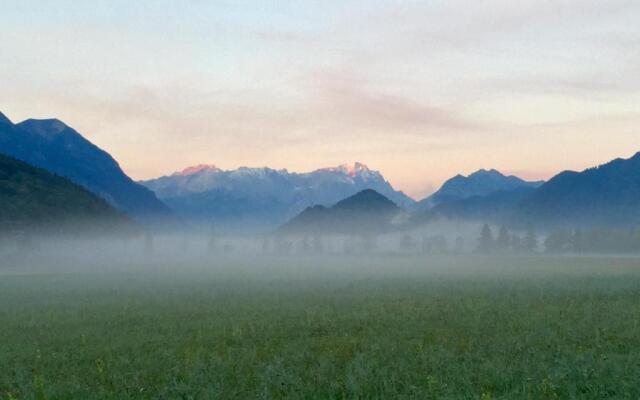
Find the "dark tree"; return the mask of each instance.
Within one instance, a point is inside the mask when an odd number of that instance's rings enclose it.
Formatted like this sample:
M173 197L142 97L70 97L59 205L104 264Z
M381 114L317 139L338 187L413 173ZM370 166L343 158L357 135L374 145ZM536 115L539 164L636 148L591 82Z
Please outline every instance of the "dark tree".
M480 253L489 253L493 251L495 243L494 242L493 235L491 229L488 224L485 223L482 228L480 236L478 240L478 244L477 251Z

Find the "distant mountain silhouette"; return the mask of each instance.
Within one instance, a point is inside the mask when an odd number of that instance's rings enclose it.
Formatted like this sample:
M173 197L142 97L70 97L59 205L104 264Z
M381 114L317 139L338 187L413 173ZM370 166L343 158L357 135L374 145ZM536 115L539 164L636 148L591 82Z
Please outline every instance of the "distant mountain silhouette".
M640 226L640 152L628 159L617 159L603 165L580 172L566 171L555 176L522 201L518 207L517 222L549 226L567 225L576 226Z
M30 119L14 125L10 120L0 113L0 152L69 179L73 182L82 186L101 197L120 210L141 221L171 218L172 213L151 191L131 180L121 169L118 164L110 155L87 140L76 131L57 119L46 119L42 120Z
M416 220L423 222L443 217L449 219L482 222L505 223L509 223L513 217L519 204L525 199L533 193L536 189L531 187L520 187L515 189L496 191L484 196L474 196L458 200L453 200L439 204L427 210L422 211L417 214Z
M234 230L268 230L277 227L306 208L313 205L331 206L340 200L355 194L365 189L373 189L402 206L412 205L414 201L403 193L395 190L378 171L371 170L362 163L331 168L326 168L307 173L292 173L285 170L276 170L268 168L242 168L227 171L208 165L194 166L168 176L141 182L145 186L154 191L159 198L180 215L193 221L212 222L225 229Z
M525 188L535 188L543 185L542 181L529 182L515 176L506 176L495 169L489 170L482 169L468 176L458 175L446 181L440 189L432 195L420 201L414 208L417 210L426 210L444 203L455 202L474 197L481 198L497 192L511 192L518 189Z
M82 187L77 185L66 179L8 156L0 155L0 232L5 232L9 230L24 230L29 228L62 230L66 228L71 229L81 226L89 227L93 229L122 228L132 229L134 226L131 220L122 213L116 210L105 201Z
M284 225L278 230L282 233L378 233L392 228L393 218L401 212L401 208L381 194L371 189L366 189L352 196L340 201L333 206L328 208L320 205L309 207Z

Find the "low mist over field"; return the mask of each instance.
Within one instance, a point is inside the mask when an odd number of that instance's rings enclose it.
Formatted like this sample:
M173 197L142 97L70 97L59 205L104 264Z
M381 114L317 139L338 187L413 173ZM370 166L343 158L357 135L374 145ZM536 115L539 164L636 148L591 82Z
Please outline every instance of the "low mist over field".
M210 252L205 238L168 237L154 238L153 245L139 240L131 242L80 240L42 242L38 248L11 259L4 257L0 275L0 335L4 340L0 352L0 392L7 398L158 398L196 397L215 398L387 398L391 397L506 398L634 398L640 395L637 383L640 340L637 317L640 298L640 271L636 257L434 254L387 252L364 254L263 254L257 241L221 239L223 252Z

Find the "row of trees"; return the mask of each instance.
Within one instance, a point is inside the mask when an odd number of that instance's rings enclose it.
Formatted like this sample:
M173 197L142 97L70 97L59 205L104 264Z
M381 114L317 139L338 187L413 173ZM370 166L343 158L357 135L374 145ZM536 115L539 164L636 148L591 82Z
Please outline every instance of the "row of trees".
M478 253L486 254L493 253L524 252L534 253L539 246L537 237L534 230L530 227L526 229L524 235L510 232L504 225L500 228L495 238L491 228L487 223L482 228L476 249Z
M640 253L640 228L632 229L623 229L601 228L580 229L558 228L547 235L542 243L543 251L554 254L565 253ZM478 253L488 254L492 253L525 252L532 253L539 250L540 244L533 228L528 228L524 234L511 233L506 227L502 226L495 236L489 224L485 224L482 228L476 249Z
M366 234L343 236L341 241L324 237L316 234L294 238L281 236L263 237L262 251L265 255L271 253L280 255L299 254L322 254L326 252L341 252L348 255L355 254L370 253L380 249L377 235ZM445 237L441 235L429 236L418 238L408 234L403 234L397 242L397 250L404 253L426 253L440 254L452 252L460 253L464 251L464 242L462 238L457 238L451 248ZM388 250L393 249L388 246L383 246Z
M640 229L606 229L602 228L584 229L572 229L560 228L550 233L543 241L541 250L550 253L633 253L640 252ZM345 254L369 253L378 249L378 239L376 235L370 234L353 235L344 237L342 243L333 242L333 246L329 246L329 239L317 234L300 237L295 239L280 236L264 237L261 250L265 254L271 253L283 255L292 254L322 254L326 252L340 251ZM511 232L504 226L500 227L496 234L488 224L483 224L475 249L476 253L485 254L516 253L534 253L539 250L540 244L535 232L530 226L524 233ZM416 237L408 234L400 235L396 250L401 252L442 254L447 253L462 253L466 251L463 237L458 237L450 244L443 235ZM212 230L206 247L210 253L221 251L227 252L231 250L227 245L219 244L214 230ZM154 237L148 232L144 237L144 249L148 252L154 252ZM30 240L22 240L23 247L27 246ZM186 250L187 245L185 237L183 246ZM386 249L391 250L387 244Z

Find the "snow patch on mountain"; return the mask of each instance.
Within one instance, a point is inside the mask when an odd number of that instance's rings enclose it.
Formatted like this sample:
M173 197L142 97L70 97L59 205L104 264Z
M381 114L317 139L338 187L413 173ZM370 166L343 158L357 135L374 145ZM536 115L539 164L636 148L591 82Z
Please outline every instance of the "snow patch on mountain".
M184 169L181 171L176 172L171 176L186 176L193 175L199 173L203 171L219 171L219 170L215 165L203 164L192 166Z

